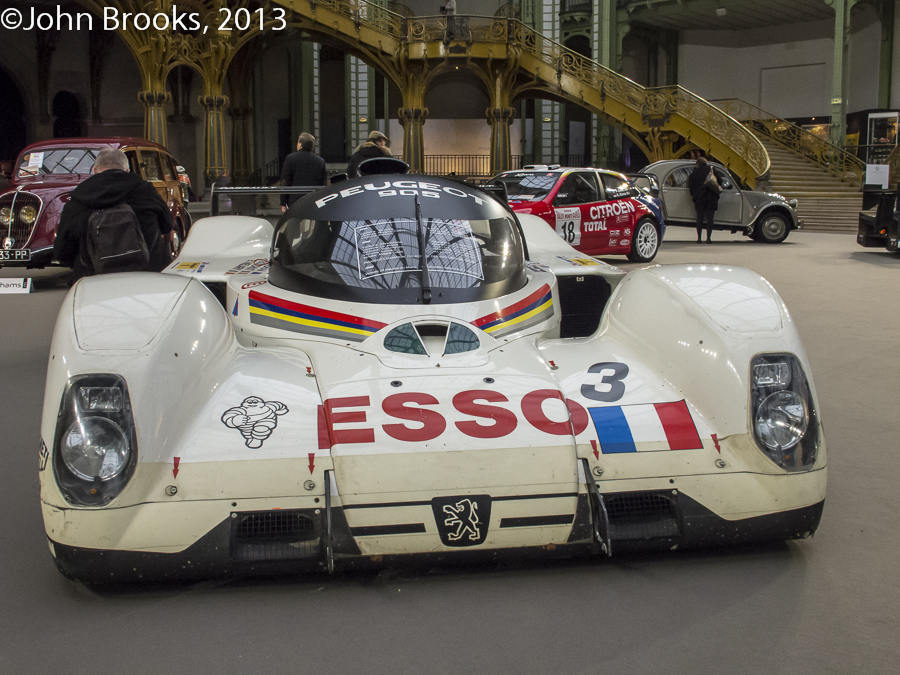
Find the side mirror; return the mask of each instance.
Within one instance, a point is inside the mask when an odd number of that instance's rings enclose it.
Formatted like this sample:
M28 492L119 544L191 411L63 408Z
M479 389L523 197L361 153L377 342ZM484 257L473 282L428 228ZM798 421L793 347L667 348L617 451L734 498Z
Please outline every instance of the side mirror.
M731 181L725 180L723 181L722 182L722 188L725 189L732 189L733 185L732 185Z

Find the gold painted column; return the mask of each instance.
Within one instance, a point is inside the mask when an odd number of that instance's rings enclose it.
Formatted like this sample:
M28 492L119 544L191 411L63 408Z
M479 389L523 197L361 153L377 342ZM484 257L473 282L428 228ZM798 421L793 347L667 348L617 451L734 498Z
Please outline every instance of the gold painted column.
M398 110L399 120L404 129L403 142L403 158L409 166L410 173L424 173L424 132L423 127L428 114L428 109L424 107L405 107Z
M491 175L511 169L511 157L510 126L515 116L515 109L511 107L499 107L497 108L487 108L486 113L487 121L491 128L490 165Z
M205 110L204 149L204 174L208 186L220 178L227 175L226 152L224 125L224 110L229 101L226 96L219 94L212 94L199 97L199 103Z
M138 93L138 99L145 105L144 122L144 138L162 145L167 146L167 128L166 105L171 99L171 95L166 91L142 91Z

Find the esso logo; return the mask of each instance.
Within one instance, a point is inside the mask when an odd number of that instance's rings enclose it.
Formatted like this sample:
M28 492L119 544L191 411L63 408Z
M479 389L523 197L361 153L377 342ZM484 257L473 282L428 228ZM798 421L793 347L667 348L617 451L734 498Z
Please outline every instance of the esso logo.
M319 408L319 449L342 443L376 443L376 431L402 442L421 442L433 440L454 428L466 436L478 439L497 439L512 433L519 427L536 430L551 436L579 436L589 425L589 416L584 407L553 389L531 391L517 401L512 401L502 393L494 390L471 390L459 392L443 404L433 395L423 392L410 392L394 394L373 405L368 395L328 399ZM448 402L456 412L453 422L440 411ZM374 421L372 417L378 418L380 423Z
M242 289L246 289L254 287L263 285L269 283L265 280L258 281L250 282L246 283L241 286Z

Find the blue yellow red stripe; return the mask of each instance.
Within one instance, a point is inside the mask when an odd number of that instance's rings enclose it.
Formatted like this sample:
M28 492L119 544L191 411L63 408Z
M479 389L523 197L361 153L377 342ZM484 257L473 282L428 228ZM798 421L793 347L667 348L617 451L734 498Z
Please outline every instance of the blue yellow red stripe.
M473 324L495 337L530 327L546 320L553 315L553 302L550 286L546 284L522 300L496 312L484 316L474 321Z
M249 295L250 317L251 323L277 328L288 331L355 341L361 341L388 325L381 322L327 310L252 291Z

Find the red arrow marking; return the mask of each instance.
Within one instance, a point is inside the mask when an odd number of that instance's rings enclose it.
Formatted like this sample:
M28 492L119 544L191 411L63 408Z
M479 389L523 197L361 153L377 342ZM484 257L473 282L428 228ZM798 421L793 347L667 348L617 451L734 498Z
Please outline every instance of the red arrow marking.
M711 437L714 443L716 449L719 454L721 454L721 451L717 437L717 434L711 434Z
M178 478L177 477L179 471L180 457L175 457L174 460L174 467L173 472L174 478Z
M315 453L310 453L308 454L309 460L309 469L311 474L312 474L314 469L314 465Z
M591 444L593 448L593 453L595 456L595 458L599 460L599 452L597 446L597 442L593 440L591 440Z

